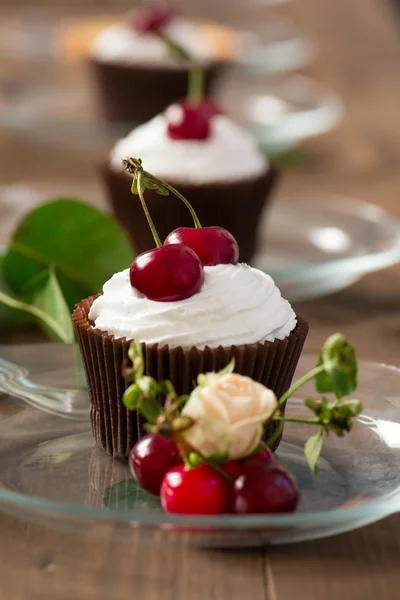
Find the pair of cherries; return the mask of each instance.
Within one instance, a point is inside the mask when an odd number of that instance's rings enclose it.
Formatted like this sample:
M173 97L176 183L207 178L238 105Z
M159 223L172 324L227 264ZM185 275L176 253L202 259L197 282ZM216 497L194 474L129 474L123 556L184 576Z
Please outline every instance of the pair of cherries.
M179 301L190 297L199 292L204 282L204 266L214 266L220 264L237 264L239 256L239 250L237 242L230 232L222 227L208 227L191 228L185 227L174 230L166 239L163 246L142 253L133 262L130 269L130 280L132 287L151 300L166 302Z

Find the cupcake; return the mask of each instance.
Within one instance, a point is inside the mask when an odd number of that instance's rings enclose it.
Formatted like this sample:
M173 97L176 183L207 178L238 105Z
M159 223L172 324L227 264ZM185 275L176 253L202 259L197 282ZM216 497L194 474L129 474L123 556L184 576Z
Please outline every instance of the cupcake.
M185 95L190 62L174 52L176 44L187 52L193 60L198 61L204 68L206 89L210 90L216 76L224 63L212 49L208 29L197 23L179 16L168 6L161 4L151 6L129 14L124 22L110 25L99 32L92 42L90 52L90 65L101 111L106 120L114 122L142 123L157 114L174 101Z
M231 233L219 227L200 228L198 218L195 214L196 228L180 228L174 231L162 245L146 205L143 182L145 176L147 188L160 186L157 192L164 193L171 186L153 177L141 167L140 161L135 160L134 177L157 247L138 256L129 269L116 274L104 285L102 295L85 299L76 306L73 318L87 378L91 407L91 422L96 443L112 456L125 457L143 432L139 414L127 410L122 403L122 397L127 385L121 370L123 362L127 360L129 346L134 339L142 344L146 373L159 380L170 379L178 394L189 393L198 374L221 370L235 357L235 372L248 376L270 388L279 397L289 388L308 330L308 323L295 313L288 302L283 298L270 276L240 261L237 243Z
M129 173L123 168L122 159L127 156L140 156L153 174L164 179L177 188L189 199L204 226L218 225L227 229L233 234L239 244L242 260L249 263L256 250L258 229L262 213L268 203L277 181L277 171L262 154L252 136L221 111L212 101L204 99L195 104L189 100L174 104L163 113L135 129L124 138L118 141L112 150L109 158L102 166L102 172L113 212L130 235L137 251L142 252L152 247L152 238L139 202L129 192ZM149 208L163 240L176 226L184 226L190 224L190 215L182 204L150 192L147 198Z

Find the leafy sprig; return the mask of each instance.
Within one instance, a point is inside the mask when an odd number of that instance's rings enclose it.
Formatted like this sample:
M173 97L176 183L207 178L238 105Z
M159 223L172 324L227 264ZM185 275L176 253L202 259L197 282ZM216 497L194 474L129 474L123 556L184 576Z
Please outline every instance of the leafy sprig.
M344 396L354 392L357 386L357 362L354 348L342 334L337 333L328 338L320 351L316 367L300 378L279 398L277 408L264 425L266 429L272 422L278 422L278 426L272 437L264 444L271 447L282 432L284 422L293 422L316 426L317 430L305 443L304 452L312 473L317 474L317 463L323 447L324 438L330 434L342 436L352 429L354 419L362 410L361 401L354 399L343 400ZM133 366L124 366L124 375L133 381L123 395L123 402L129 410L138 410L150 424L148 429L173 438L178 444L182 442L182 433L195 424L193 419L181 414L181 409L191 396L187 395L178 396L171 382L167 380L159 382L144 374L144 362L141 344L135 341L131 345L128 354ZM309 418L285 416L281 415L281 409L288 399L305 384L311 380L315 383L316 391L323 394L319 400L307 396L303 402L313 415ZM230 457L216 457L206 458L186 446L182 453L186 463L192 466L201 463L209 464L226 478L229 478L219 466ZM235 363L233 358L229 364L217 374L224 375L233 372ZM206 375L200 374L197 379L197 386L206 386ZM329 402L326 393L334 394L334 399Z

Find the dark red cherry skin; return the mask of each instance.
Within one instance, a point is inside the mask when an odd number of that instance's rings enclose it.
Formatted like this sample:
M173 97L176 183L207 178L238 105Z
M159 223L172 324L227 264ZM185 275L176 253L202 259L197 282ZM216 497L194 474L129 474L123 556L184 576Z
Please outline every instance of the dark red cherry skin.
M241 465L238 460L232 460L220 465L220 467L228 475L234 480L238 477L241 471Z
M151 300L163 302L170 302L183 300L192 296L200 291L204 281L204 273L202 263L196 254L188 246L173 244L147 251L137 256L130 267L130 280L132 287Z
M186 100L183 100L172 105L166 110L165 115L167 126L167 133L170 139L179 140L204 140L210 137L211 130L210 123L211 117L203 112L200 108L201 104L195 104L191 103Z
M299 500L299 489L293 477L280 465L276 462L256 461L251 461L243 465L241 473L234 483L232 491L233 495L233 511L238 514L256 514L293 512L297 507Z
M229 495L229 487L224 479L213 469L206 465L201 465L193 469L188 469L182 465L172 469L165 475L161 487L161 503L165 512L172 514L181 514L214 515L224 513L228 507Z
M141 10L128 13L127 20L128 24L132 27L135 32L139 34L158 33L169 23L176 14L172 7L167 5L159 5L155 4L155 5Z
M155 495L159 495L162 481L166 473L174 467L183 463L176 445L168 439L162 436L154 434L148 434L138 441L132 449L129 455L129 464L132 475L137 482L148 492Z
M223 112L221 108L216 101L210 98L203 98L200 102L198 106L198 110L200 110L206 117L210 119L215 116L223 114Z
M164 245L177 244L184 244L192 249L200 259L204 266L212 266L220 264L237 264L239 257L239 247L233 235L227 230L216 226L211 227L195 228L182 227L175 230L167 236Z
M255 461L259 460L260 461L267 461L267 462L276 460L275 459L275 458L272 451L267 447L261 444L260 446L260 450L251 456L247 458L245 458L244 462L246 463L249 461Z

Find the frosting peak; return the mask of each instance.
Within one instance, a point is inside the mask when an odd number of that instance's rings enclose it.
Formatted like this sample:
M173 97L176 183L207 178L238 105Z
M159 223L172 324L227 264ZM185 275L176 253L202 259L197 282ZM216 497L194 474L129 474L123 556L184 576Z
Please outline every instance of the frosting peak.
M283 339L296 327L296 315L288 302L282 298L271 277L260 271L244 264L236 265L219 265L205 268L205 280L201 291L190 298L179 302L159 302L148 300L131 287L129 279L129 269L116 274L103 286L103 295L94 301L89 316L95 323L96 328L114 335L117 338L137 339L148 344L204 348L206 346L212 347L238 345Z
M211 136L204 140L178 140L170 139L167 133L167 123L164 115L158 115L146 123L136 128L126 137L117 142L111 154L111 165L117 171L122 170L122 159L131 156L140 156L147 170L157 176L175 182L200 184L229 181L237 181L262 175L267 170L268 164L252 136L225 115L215 115L211 121Z

